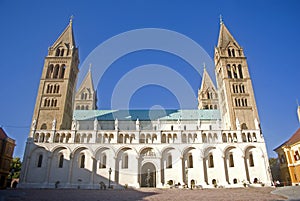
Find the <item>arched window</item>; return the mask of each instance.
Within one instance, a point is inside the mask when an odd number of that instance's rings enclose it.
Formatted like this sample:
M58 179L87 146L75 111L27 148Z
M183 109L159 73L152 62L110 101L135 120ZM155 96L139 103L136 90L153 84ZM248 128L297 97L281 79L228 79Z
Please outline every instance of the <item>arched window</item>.
M209 168L213 168L214 166L214 161L213 156L211 153L209 156L208 166Z
M42 167L43 156L41 153L38 157L38 161L37 166L38 168Z
M228 47L228 56L231 57L231 51Z
M166 134L163 134L161 140L162 143L166 143Z
M230 153L229 158L229 167L234 167L234 162L233 155L234 154Z
M235 106L237 107L238 106L238 102L236 98L235 100Z
M172 156L170 153L167 158L167 164L166 168L172 168Z
M242 131L243 130L247 130L248 128L246 124L247 123L242 123L241 126Z
M242 140L243 142L247 142L246 136L245 133L242 133Z
M251 152L249 155L249 165L250 167L254 167L254 164L253 155Z
M50 93L50 84L48 84L47 87L46 93Z
M46 130L47 128L46 122L45 124L44 122L41 126L41 130Z
M80 156L80 160L79 167L81 168L85 168L85 155L83 154L81 155Z
M60 56L64 56L64 49L61 49L60 54Z
M81 100L84 100L84 93L82 93L81 96Z
M84 106L82 104L81 109L82 110L84 110Z
M242 67L239 63L238 67L239 77L240 78L242 79L243 77Z
M56 87L56 89L54 93L59 93L59 90L60 86L59 85L55 85Z
M230 64L228 64L227 67L228 78L232 78L232 76Z
M248 106L247 99L243 100L245 101L245 106Z
M239 85L240 93L245 93L244 89L244 85L242 84Z
M89 106L87 104L85 109L88 110L89 110Z
M232 56L235 57L235 50L233 48L232 50L231 53L232 51Z
M122 162L122 168L124 169L128 169L128 155L126 152L124 155L123 153Z
M238 78L237 73L236 65L234 63L233 66L233 70L234 78Z
M217 105L214 105L214 109L217 109Z
M80 110L80 106L78 104L76 107L76 110Z
M55 79L58 78L59 70L59 65L57 64L54 68L53 78Z
M171 125L171 129L173 132L173 125Z
M60 56L60 49L58 48L57 47L55 56Z
M59 168L63 168L64 155L62 153L59 157L58 169Z
M59 78L64 78L64 77L66 66L64 64L60 67L61 71L60 69L60 74Z
M225 144L227 141L227 137L225 133L224 132L222 136L222 140Z
M184 130L186 130L186 125L184 125Z
M188 168L193 168L193 157L191 153L188 155Z
M232 85L233 91L233 93L236 93L235 86L236 85Z
M99 168L103 169L106 168L106 164L107 158L106 154L102 154L100 160L100 164Z

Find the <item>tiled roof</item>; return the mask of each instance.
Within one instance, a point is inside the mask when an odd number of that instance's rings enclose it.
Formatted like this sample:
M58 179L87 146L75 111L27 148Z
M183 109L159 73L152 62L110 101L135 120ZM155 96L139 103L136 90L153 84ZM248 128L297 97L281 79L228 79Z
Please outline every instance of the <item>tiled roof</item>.
M121 120L130 120L134 121L138 119L147 121L148 120L158 120L156 119L165 120L179 120L177 119L184 120L215 120L220 119L220 114L219 110L184 110L168 109L166 110L75 110L73 117L76 120L92 120L96 118L99 120L107 120L107 121L116 119Z
M289 146L295 144L295 143L300 142L300 127L289 139L279 146L274 149L275 152L277 149L282 147L283 146Z
M300 141L300 127L292 136L286 143L288 145L290 145L295 144L295 143Z

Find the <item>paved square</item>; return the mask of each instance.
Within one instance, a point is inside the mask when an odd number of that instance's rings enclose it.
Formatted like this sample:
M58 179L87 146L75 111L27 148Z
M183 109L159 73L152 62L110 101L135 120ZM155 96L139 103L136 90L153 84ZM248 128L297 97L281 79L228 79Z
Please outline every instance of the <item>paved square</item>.
M137 200L159 201L166 200L178 201L195 200L254 200L262 201L275 200L286 200L286 198L279 195L271 194L271 191L276 190L273 188L264 187L266 188L246 188L224 189L207 189L201 190L179 189L160 189L144 188L140 189L112 190L87 190L79 189L81 190L69 189L28 189L6 190L0 191L0 201L14 201L18 200L25 201L81 201L99 201L105 200L118 201L122 200L126 201Z

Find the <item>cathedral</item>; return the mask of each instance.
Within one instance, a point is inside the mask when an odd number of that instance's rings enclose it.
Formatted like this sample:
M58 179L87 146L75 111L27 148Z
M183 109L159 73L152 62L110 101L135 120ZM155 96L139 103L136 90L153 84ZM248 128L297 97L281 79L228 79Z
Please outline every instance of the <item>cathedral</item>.
M29 135L26 144L19 187L24 188L72 188L95 189L105 186L110 188L139 187L153 187L160 188L174 186L191 188L196 187L210 188L215 187L240 187L244 185L271 185L271 178L266 147L261 128L253 88L246 57L242 48L221 21L218 41L214 55L216 87L205 68L202 77L201 86L198 92L198 107L192 110L178 109L156 110L97 110L97 98L96 90L93 85L92 72L88 71L79 88L76 88L79 61L78 48L75 43L71 20L68 25L52 46L48 50L48 54L45 58Z

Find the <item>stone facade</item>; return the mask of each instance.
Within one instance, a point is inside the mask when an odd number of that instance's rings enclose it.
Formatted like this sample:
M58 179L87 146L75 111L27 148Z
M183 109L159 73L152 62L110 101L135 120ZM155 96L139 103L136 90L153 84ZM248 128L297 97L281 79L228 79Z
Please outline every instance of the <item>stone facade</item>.
M20 187L29 188L37 187L48 188L60 187L67 188L99 188L101 183L115 188L123 186L142 187L162 187L171 185L212 187L216 186L235 187L241 186L245 183L263 183L270 186L271 180L265 142L259 126L259 120L246 59L242 49L234 39L222 22L221 24L219 42L215 52L215 59L217 83L217 89L214 85L206 71L204 71L202 83L199 93L199 109L191 110L94 110L96 106L95 92L91 79L91 72L89 72L76 94L73 107L73 101L67 98L75 94L74 86L78 69L78 51L75 45L72 29L71 22L57 41L63 38L69 41L56 44L73 44L71 49L63 47L69 54L62 57L53 53L60 45L54 45L49 49L49 54L46 58L31 129L24 154L24 163L21 176ZM55 61L65 64L65 77L61 80L47 75L49 67ZM44 87L50 84L60 83L59 96L54 96ZM57 97L58 105L44 107L44 99ZM65 106L75 108L72 121L70 117L72 110L68 110Z

